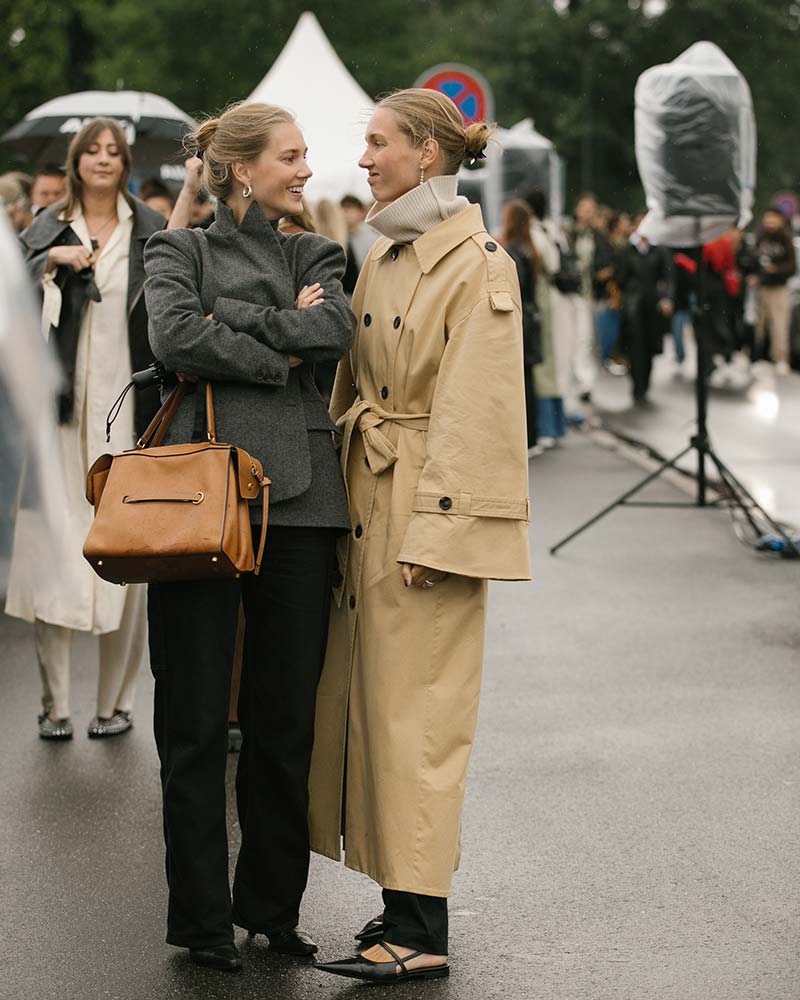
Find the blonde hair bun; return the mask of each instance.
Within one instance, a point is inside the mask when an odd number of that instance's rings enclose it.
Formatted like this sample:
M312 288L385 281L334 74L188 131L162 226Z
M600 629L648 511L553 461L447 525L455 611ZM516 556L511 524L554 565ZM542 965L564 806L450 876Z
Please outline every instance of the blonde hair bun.
M190 145L194 147L201 156L209 147L219 127L220 118L209 118L202 123L193 134L189 137Z
M381 99L377 105L393 111L400 129L408 138L413 147L418 147L428 139L434 139L439 145L439 152L443 173L451 175L456 174L464 162L471 162L482 156L485 147L497 126L483 122L469 125L465 128L460 112L453 101L441 92L423 88L413 88L392 92Z
M476 122L467 126L465 130L465 160L472 161L483 156L485 149L496 130L497 126L493 124L489 124L485 122Z

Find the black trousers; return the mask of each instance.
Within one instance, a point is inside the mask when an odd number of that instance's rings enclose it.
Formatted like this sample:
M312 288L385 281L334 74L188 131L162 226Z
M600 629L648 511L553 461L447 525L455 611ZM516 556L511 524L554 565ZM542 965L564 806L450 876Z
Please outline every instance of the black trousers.
M448 955L448 911L446 898L429 896L413 893L384 889L382 894L384 903L384 938L389 944L402 946L434 955Z
M307 785L313 739L316 692L326 646L335 534L331 529L270 527L260 576L246 575L239 580L182 582L150 584L148 598L151 661L155 679L155 733L161 767L167 881L169 886L168 943L185 947L211 947L233 941L233 924L265 933L295 927L307 879L309 856ZM232 904L229 884L225 786L230 688L240 600L244 609L246 624L239 716L243 737L237 775L237 804L242 840L234 881Z

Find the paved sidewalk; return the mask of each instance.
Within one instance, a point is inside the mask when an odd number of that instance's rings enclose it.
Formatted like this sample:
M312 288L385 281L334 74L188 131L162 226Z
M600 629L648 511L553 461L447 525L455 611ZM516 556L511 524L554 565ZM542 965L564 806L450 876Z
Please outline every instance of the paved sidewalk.
M753 554L736 542L723 513L707 511L618 510L552 560L546 547L635 481L641 471L579 434L532 465L534 582L492 586L483 702L464 819L464 857L451 904L451 980L389 989L363 988L267 954L262 940L244 947L247 970L237 978L195 969L181 952L164 945L164 893L157 765L150 730L151 678L141 680L134 731L115 742L88 741L83 733L92 711L96 657L88 639L76 643L75 739L69 746L46 745L35 737L37 679L30 627L3 618L0 712L0 874L3 902L0 932L0 995L18 1000L52 996L72 1000L313 1000L415 996L451 1000L786 1000L800 996L798 920L800 750L797 599L800 565ZM302 923L315 934L325 959L350 952L352 932L379 909L378 892L366 878L315 858ZM662 482L648 496L661 499L674 495Z

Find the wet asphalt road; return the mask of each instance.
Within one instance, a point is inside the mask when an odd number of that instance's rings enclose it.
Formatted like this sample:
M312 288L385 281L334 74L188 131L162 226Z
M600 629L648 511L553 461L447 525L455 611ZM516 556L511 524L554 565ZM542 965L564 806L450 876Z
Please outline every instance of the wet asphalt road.
M619 457L579 436L533 463L535 581L492 586L483 702L464 818L464 859L451 902L451 979L381 990L323 976L305 964L268 955L263 940L243 947L247 970L237 977L200 970L163 943L165 906L156 758L149 725L151 680L142 677L134 731L114 742L88 741L84 734L94 704L95 654L90 640L77 642L74 673L76 738L70 745L47 745L36 737L37 679L30 627L2 618L0 693L0 885L0 997L16 1000L50 997L68 1000L313 1000L421 996L437 1000L789 1000L799 997L798 919L800 779L800 565L758 557L736 543L721 512L627 510L616 512L552 560L546 547L642 475ZM352 932L379 909L378 894L367 878L315 858L302 918L327 958L348 954ZM672 497L669 486L660 483L648 496Z

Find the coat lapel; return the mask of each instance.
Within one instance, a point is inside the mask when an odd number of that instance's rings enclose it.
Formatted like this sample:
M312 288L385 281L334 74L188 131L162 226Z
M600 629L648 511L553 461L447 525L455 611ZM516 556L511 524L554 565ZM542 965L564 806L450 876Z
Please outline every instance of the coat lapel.
M129 274L127 298L127 314L129 319L142 295L145 275L144 270L144 246L149 237L161 227L154 224L153 213L143 211L146 207L137 199L133 199L133 223L129 261Z

